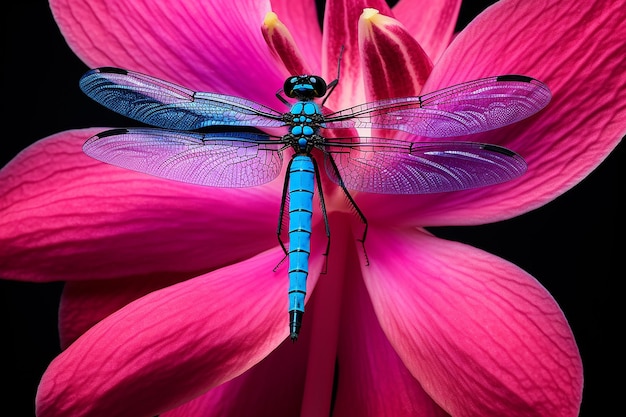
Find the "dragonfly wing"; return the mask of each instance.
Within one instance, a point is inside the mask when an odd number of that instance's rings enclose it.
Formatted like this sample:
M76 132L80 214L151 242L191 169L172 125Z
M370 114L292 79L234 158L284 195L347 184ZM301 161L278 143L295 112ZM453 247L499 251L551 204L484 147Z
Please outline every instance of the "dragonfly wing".
M192 132L183 132L146 128L116 129L103 132L87 140L83 147L84 152L91 157L110 164L159 177L195 184L219 187L243 187L260 185L270 181L279 175L282 164L282 155L281 150L284 146L281 141L262 134L239 132L201 134Z
M326 127L331 128L355 127L360 128L378 128L400 130L426 137L441 138L465 135L491 130L511 124L529 117L544 108L552 98L549 88L538 80L529 77L517 75L505 75L476 80L453 86L418 97L410 97L384 100L368 103L326 115Z
M80 87L85 94L106 107L123 115L150 125L164 128L180 130L193 130L216 125L274 127L283 125L282 114L270 108L246 99L213 93L199 93L181 86L140 73L114 68L106 67L90 70L80 79Z
M514 152L500 146L469 142L448 142L418 143L376 138L360 138L360 144L332 142L324 145L326 157L325 163L326 173L339 185L341 180L347 188L359 191L386 194L420 194L456 191L501 183L515 178L523 174L527 167L523 158ZM333 161L339 172L340 179L333 165Z

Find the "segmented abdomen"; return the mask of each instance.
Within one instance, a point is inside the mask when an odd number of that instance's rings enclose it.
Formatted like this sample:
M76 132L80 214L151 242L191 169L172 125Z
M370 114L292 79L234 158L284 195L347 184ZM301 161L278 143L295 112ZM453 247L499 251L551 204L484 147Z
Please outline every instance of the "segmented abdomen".
M289 301L290 331L292 339L297 338L304 310L304 303L306 292L306 282L308 274L312 212L312 205L314 189L315 173L312 158L306 155L295 155L290 168L289 174L289 249L288 253L289 261Z

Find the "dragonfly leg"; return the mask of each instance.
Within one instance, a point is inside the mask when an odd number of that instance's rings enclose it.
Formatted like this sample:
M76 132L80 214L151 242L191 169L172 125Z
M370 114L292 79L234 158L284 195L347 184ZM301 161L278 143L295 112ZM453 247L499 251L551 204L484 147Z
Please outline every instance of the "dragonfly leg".
M323 100L322 99L321 105L323 106L331 94L338 84L340 76L340 69L341 61L344 50L344 46L342 44L340 51L338 59L337 73L337 77L333 80L327 85L327 93Z
M317 185L319 193L321 209L324 221L327 238L327 244L326 249L323 255L325 257L324 268L322 272L324 275L327 271L328 254L329 254L331 240L330 239L331 235L327 212L325 204L324 197L319 169L318 165L315 159L312 159L314 167Z
M288 256L288 251L286 246L281 236L283 228L285 225L285 218L284 214L288 199L288 195L289 175L285 175L285 180L282 193L281 204L279 212L279 217L278 221L277 234L278 241L285 255L283 258L274 269L274 272L284 263ZM289 172L293 159L289 161L286 172Z
M291 106L288 100L284 98L282 94L283 94L284 90L282 87L281 89L277 91L275 95L280 101L286 105L286 106L291 107Z
M363 233L361 239L357 239L361 244L366 263L366 266L369 266L369 259L366 251L365 244L368 228L368 224L367 220L362 212L354 200L344 183L337 166L331 154L326 154L326 156L330 162L333 170L337 179L339 180L339 184L351 207L356 215L363 224L364 228Z

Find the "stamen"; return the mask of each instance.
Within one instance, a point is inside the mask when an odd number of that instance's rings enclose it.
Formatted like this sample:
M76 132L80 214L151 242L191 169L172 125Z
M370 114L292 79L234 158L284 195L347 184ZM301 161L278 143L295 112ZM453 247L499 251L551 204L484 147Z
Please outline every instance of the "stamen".
M261 28L263 36L267 43L270 50L276 59L281 62L291 75L311 74L312 72L306 62L303 58L291 34L287 28L278 18L277 14L273 12L268 12L265 17Z
M419 94L434 65L418 43L397 20L379 13L376 9L368 8L363 11L359 20L359 41L360 53L367 99L372 100L420 95Z

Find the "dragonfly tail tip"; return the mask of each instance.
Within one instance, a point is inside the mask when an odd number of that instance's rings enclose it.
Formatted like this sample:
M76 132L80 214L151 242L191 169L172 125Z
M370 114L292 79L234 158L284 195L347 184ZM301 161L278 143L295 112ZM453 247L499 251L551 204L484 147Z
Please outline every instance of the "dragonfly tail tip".
M302 318L304 313L301 311L293 310L289 312L290 319L289 322L290 337L293 343L298 338L302 322Z

